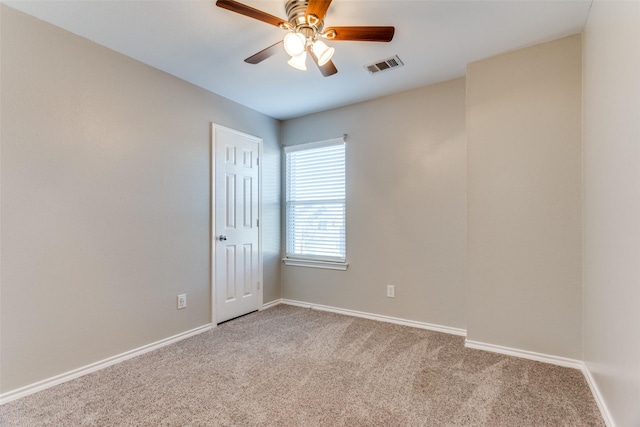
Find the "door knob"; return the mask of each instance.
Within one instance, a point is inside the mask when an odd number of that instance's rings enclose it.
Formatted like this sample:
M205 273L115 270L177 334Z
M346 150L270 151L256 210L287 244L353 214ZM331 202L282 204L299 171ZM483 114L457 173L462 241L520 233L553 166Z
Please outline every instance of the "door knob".
M227 237L226 236L221 234L219 237L219 240L222 241L226 241L227 239Z

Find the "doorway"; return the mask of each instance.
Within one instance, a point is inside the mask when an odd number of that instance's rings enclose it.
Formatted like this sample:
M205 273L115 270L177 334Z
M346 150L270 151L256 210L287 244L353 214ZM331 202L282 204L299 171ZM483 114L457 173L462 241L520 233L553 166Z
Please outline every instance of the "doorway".
M259 309L262 305L262 259L260 226L261 202L261 181L260 160L262 152L262 139L212 123L212 196L211 217L212 231L211 239L212 267L212 323L217 324Z

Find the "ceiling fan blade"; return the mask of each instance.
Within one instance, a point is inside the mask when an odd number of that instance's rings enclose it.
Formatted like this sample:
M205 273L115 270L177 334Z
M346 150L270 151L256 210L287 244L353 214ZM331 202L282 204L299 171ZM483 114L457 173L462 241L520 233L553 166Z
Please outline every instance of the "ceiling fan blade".
M322 66L318 64L318 58L314 53L310 46L308 46L307 49L308 52L324 77L328 77L337 73L338 71L332 61L330 60Z
M391 26L346 26L344 27L330 27L324 30L323 33L328 40L342 40L361 41L384 42L390 42L393 38L395 32L395 28ZM332 33L334 33L336 37L331 37Z
M305 16L306 16L307 22L310 22L308 16L313 15L317 18L318 22L322 21L331 3L331 0L309 0Z
M278 52L283 41L282 40L266 48L250 57L246 58L244 61L251 64L257 64L272 56Z
M279 18L249 6L233 0L217 0L216 5L219 7L244 15L275 26L282 27L280 26L289 24L286 20Z

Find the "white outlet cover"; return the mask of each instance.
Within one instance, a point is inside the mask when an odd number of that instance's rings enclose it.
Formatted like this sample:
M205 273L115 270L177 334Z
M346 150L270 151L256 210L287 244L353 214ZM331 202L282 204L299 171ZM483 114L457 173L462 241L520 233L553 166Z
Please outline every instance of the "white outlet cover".
M177 308L179 309L186 308L187 304L186 299L186 294L179 294L177 298Z

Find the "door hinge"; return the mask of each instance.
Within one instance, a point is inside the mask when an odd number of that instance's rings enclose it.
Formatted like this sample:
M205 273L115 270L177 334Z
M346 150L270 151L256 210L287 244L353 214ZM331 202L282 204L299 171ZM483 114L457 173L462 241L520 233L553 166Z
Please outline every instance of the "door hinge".
M259 227L259 219L257 219L256 222L256 226Z
M259 165L259 159L257 156L256 160L258 167Z
M257 283L257 289L260 290L260 289L261 284L259 280Z

